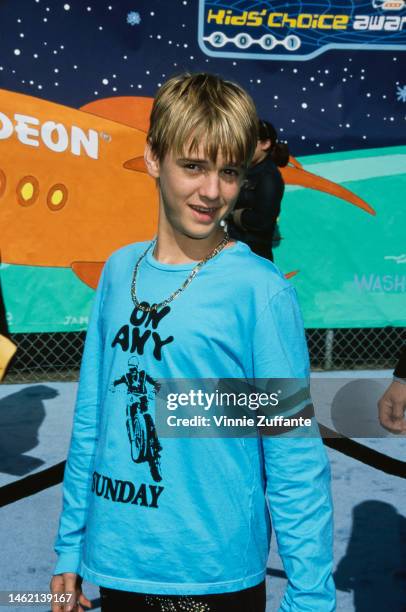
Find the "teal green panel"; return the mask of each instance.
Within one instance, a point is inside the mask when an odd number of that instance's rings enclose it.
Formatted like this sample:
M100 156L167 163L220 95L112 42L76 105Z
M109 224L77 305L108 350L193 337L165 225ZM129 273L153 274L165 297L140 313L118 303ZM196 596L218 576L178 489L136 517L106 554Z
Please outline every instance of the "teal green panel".
M292 280L297 289L304 314L306 327L314 328L343 327L372 327L389 325L402 326L406 323L406 265L405 210L406 175L397 175L341 183L369 203L377 213L373 216L342 200L310 189L287 190L283 203L283 210L280 221L281 232L284 237L280 248L275 250L275 261L284 272L300 270Z
M77 278L70 269L60 268L20 266L8 266L3 264L1 268L1 280L10 333L41 332L66 332L83 330L87 328L89 314L94 291L88 287Z

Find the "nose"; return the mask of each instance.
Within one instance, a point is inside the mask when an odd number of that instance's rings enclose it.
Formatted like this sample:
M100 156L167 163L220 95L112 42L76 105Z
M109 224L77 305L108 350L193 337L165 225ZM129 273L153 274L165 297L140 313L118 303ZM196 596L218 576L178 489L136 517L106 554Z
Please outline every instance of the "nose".
M199 191L199 195L204 199L214 201L218 199L220 194L220 188L219 177L217 172L207 172L202 176L202 180Z

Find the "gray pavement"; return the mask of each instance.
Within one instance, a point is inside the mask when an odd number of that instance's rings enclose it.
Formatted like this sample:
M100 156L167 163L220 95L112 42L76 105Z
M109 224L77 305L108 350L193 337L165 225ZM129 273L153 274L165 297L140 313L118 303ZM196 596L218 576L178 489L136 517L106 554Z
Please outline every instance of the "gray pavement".
M375 612L404 612L406 607L406 558L405 481L363 464L334 450L327 449L331 464L335 515L335 571L339 612ZM70 437L71 422L77 385L73 383L43 383L27 385L0 385L0 487L51 466L65 459ZM47 591L55 560L53 546L61 503L61 485L57 485L0 509L2 552L0 559L0 591ZM376 400L388 382L389 372L348 372L344 373L314 374L316 388L313 395L319 420L332 427L338 421L331 418L330 408L339 395L339 406L355 395L361 412L375 411ZM276 612L286 581L273 537L269 564L267 612ZM389 456L405 460L406 438L389 435L383 438L358 438L359 442ZM86 584L84 588L91 600L99 597L96 586ZM46 612L50 606L7 607L3 609L31 609ZM368 380L371 393L367 392Z

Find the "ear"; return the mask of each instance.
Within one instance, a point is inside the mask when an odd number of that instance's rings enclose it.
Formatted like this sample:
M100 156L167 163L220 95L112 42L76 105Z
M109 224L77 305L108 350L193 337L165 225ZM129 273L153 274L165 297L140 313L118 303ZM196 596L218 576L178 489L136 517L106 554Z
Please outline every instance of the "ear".
M261 147L263 151L267 151L271 149L272 143L271 139L268 139L261 141Z
M144 158L148 173L151 177L155 178L159 178L160 172L160 166L159 161L153 152L149 143L147 142L145 146L144 154Z

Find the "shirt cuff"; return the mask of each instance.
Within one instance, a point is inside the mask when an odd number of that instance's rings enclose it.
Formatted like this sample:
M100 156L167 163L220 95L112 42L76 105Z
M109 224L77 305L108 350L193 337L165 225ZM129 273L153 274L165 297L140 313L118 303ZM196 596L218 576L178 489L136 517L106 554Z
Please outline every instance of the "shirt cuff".
M402 384L406 384L406 378L402 378L395 376L393 376L393 381L398 382Z
M58 560L54 571L54 575L58 574L62 574L66 572L74 573L80 575L81 563L81 551L79 550L72 551L59 553Z

